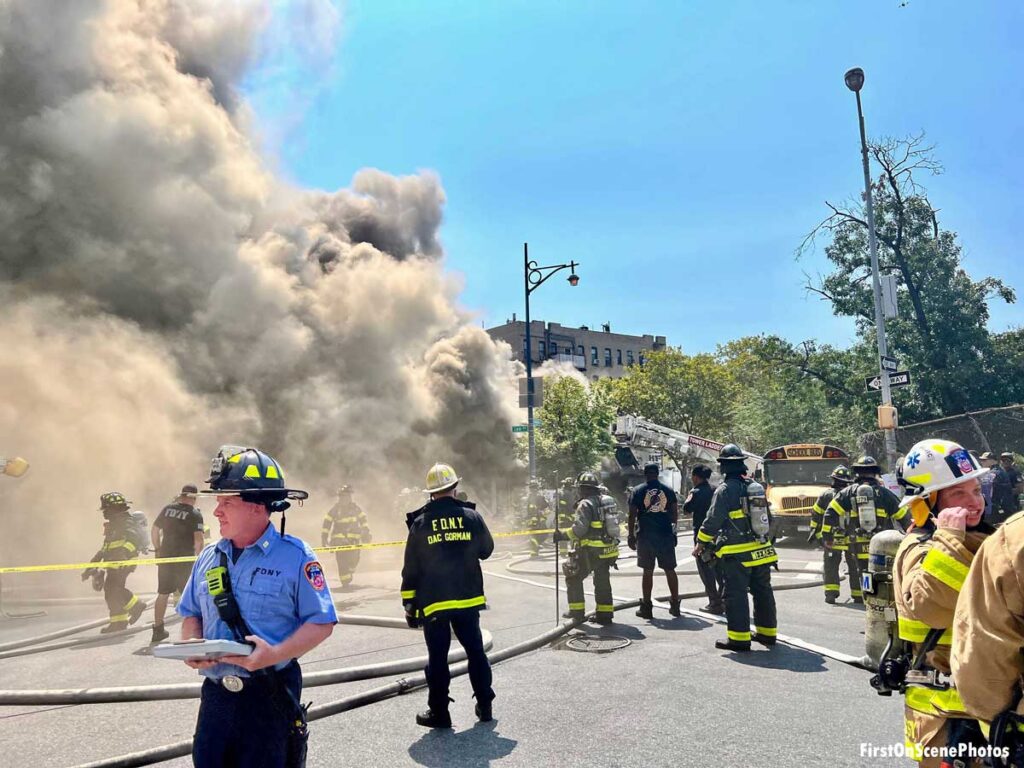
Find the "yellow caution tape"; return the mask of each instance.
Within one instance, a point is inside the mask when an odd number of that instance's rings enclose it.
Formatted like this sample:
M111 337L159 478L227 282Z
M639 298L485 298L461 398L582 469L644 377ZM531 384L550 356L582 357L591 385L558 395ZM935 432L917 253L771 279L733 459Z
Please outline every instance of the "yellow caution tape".
M92 568L102 569L177 563L190 563L196 560L195 555L163 558L140 558L127 560L23 566L0 567L0 574L81 570ZM316 547L312 551L319 553L331 553L401 546L406 545L404 540L365 544ZM493 534L494 538L505 538L530 535L539 535L551 533L556 529L537 529Z

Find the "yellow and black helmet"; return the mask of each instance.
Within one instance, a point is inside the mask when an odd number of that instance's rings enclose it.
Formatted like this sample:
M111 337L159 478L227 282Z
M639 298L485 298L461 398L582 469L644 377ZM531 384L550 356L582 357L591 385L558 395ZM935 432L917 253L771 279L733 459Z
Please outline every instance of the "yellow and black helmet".
M283 470L274 458L254 447L222 446L217 455L212 459L210 475L206 482L210 488L199 492L204 495L240 495L247 500L261 503L291 499L302 500L308 498L307 491L286 488Z
M601 489L601 484L600 479L596 473L588 470L588 471L581 472L577 478L576 485L581 488L586 487L597 489Z
M130 503L122 493L118 492L108 492L100 495L100 511L108 512L109 511L120 511L129 509Z
M832 479L843 483L850 484L854 482L855 478L853 472L846 466L841 464L836 466L830 475Z

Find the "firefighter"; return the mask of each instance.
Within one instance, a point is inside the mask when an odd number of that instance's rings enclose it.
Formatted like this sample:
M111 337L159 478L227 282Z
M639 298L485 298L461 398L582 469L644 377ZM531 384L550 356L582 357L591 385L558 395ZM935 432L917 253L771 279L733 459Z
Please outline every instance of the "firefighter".
M321 546L355 546L368 543L372 540L365 513L353 500L353 493L350 485L342 485L337 492L337 501L324 517L321 534ZM360 550L354 549L335 552L341 590L345 590L351 583L360 558Z
M859 571L854 552L850 551L848 538L844 535L833 536L832 547L824 549L823 562L825 603L834 604L839 596L841 580L839 570L841 561L845 555L851 579L850 583L851 595L855 597L861 596L859 583L855 584L852 579ZM854 476L850 469L844 465L837 465L831 474L832 488L821 493L813 506L810 524L811 531L808 540L815 538L820 540L822 536L823 519L830 504L836 493L854 482Z
M572 477L564 477L556 494L556 528L564 530L570 528L574 519L574 511L575 483ZM567 550L568 544L561 541L558 545L563 555Z
M539 479L532 478L529 482L525 503L523 523L527 530L535 531L545 529L548 524L548 518L549 504L542 492ZM531 555L538 556L544 534L535 533L530 535L528 546Z
M644 469L646 482L633 490L629 502L628 533L627 543L630 549L637 551L637 564L642 570L642 597L637 616L649 620L653 618L652 588L655 564L664 571L670 592L670 615L680 617L680 599L678 593L678 578L675 570L677 563L675 549L677 545L678 504L675 492L659 480L660 470L658 463L647 463Z
M771 521L764 490L760 484L745 477L745 454L736 444L727 444L718 456L720 471L726 479L715 489L710 510L697 535L697 543L692 552L695 558L700 557L706 548L713 546L724 581L724 595L727 623L727 641L715 641L715 648L740 652L750 652L752 640L770 648L775 645L777 636L776 604L770 581L770 566L778 561L778 556L769 538ZM750 610L747 596L748 590L753 599L755 630L753 636L750 631Z
M870 539L876 532L896 528L895 523L901 523L907 518L907 509L900 506L899 498L880 483L881 468L872 456L862 456L852 466L855 481L836 493L826 509L821 528L823 545L826 550L847 551L848 575L853 603L863 604L860 574L867 566Z
M1024 654L1020 653L1024 645L1024 515L1017 514L998 527L982 547L976 553L958 597L952 624L951 668L956 690L967 712L979 720L993 748L1007 749L1008 755L1002 764L1016 768L1024 767Z
M192 747L194 768L225 768L229 766L259 766L263 768L291 768L305 764L308 735L306 705L301 705L302 673L298 659L331 636L338 617L322 567L307 542L285 533L285 512L292 502L308 499L307 491L287 487L283 470L275 459L257 448L225 445L213 459L203 495L218 499L213 515L219 524L220 539L204 549L197 559L177 609L183 618L181 639L231 640L248 643L253 650L247 656L229 655L214 659L188 659L184 663L205 676ZM278 511L282 516L280 533L270 518Z
M100 497L101 511L105 520L103 528L104 537L102 546L90 562L109 562L129 560L138 557L140 549L145 548L145 542L140 540L137 523L133 520L129 502L122 493L108 492ZM92 579L94 589L103 591L109 614L109 624L101 629L101 634L120 631L137 622L146 607L146 603L142 601L127 588L125 581L136 566L105 568L88 568L82 574L82 580Z
M994 529L983 520L985 505L979 478L989 472L960 444L940 439L926 439L912 446L898 472L899 483L907 490L900 507L912 511L914 526L898 548L892 565L899 638L912 646L911 658L921 660L907 673L905 687L905 729L907 746L923 768L938 768L943 762L932 750L969 743L982 744L982 736L975 721L967 717L956 688L949 685L953 617L957 599L975 554Z
M449 697L450 674L448 656L453 631L466 653L470 680L476 701L476 714L480 722L491 721L493 695L491 668L484 649L480 625L480 610L486 605L480 561L492 555L494 542L486 524L472 502L457 500L455 489L460 480L452 466L436 463L427 473L425 492L430 494L429 503L410 515L411 519L404 557L401 592L407 623L414 628L422 625L428 652L428 663L425 671L428 687L428 710L415 716L417 724L432 728L450 728Z
M618 557L618 545L620 536L617 505L612 497L603 493L598 475L591 471L583 471L577 479L577 499L574 509L574 519L570 528L557 534L558 540L571 542L570 553L562 568L566 583L569 610L564 616L581 622L585 615L584 580L592 571L596 604L596 623L606 625L612 623L614 610L609 571Z

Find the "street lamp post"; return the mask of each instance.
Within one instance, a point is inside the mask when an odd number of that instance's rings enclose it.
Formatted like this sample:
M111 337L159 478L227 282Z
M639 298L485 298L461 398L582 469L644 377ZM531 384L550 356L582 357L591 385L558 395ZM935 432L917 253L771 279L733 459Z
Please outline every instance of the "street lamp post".
M579 276L574 272L579 263L572 261L566 264L539 266L536 261L529 261L528 244L524 242L524 265L525 315L526 326L525 339L525 353L527 384L528 436L528 453L529 479L533 480L536 476L535 461L534 406L534 383L532 372L531 325L530 312L530 295L552 275L566 268L572 270L567 282L574 287L579 283Z
M860 95L865 79L863 69L854 67L845 73L844 80L848 88L855 93L858 115L865 190L869 246L872 275L873 298L882 400L882 405L891 411L892 407L892 399L889 372L882 363L882 358L888 356L884 314L882 308L881 288L869 164L869 160L864 119ZM890 472L894 470L897 452L894 428L883 428L883 432L887 462Z

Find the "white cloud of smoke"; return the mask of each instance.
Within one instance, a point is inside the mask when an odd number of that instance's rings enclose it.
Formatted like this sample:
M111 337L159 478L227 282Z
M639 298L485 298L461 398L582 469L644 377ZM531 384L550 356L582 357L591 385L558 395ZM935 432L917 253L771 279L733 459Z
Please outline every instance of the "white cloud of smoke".
M518 419L510 349L495 344L456 307L457 282L443 272L439 234L445 192L429 172L400 179L371 168L358 173L349 189L327 192L293 189L274 176L256 150L240 82L259 62L274 8L269 2L206 0L0 0L0 282L0 455L24 455L34 467L22 480L3 479L7 551L0 553L10 561L17 532L33 527L49 558L83 553L97 541L97 495L115 487L153 511L184 482L204 479L208 459L220 443L252 442L278 456L294 484L323 492L340 481L357 482L369 512L391 512L386 496L393 488L419 483L429 463L448 459L471 481L513 473L510 424ZM315 29L321 49L331 38L338 12L324 0L304 0L284 16ZM39 515L59 532L39 538ZM321 494L316 511L332 500Z

